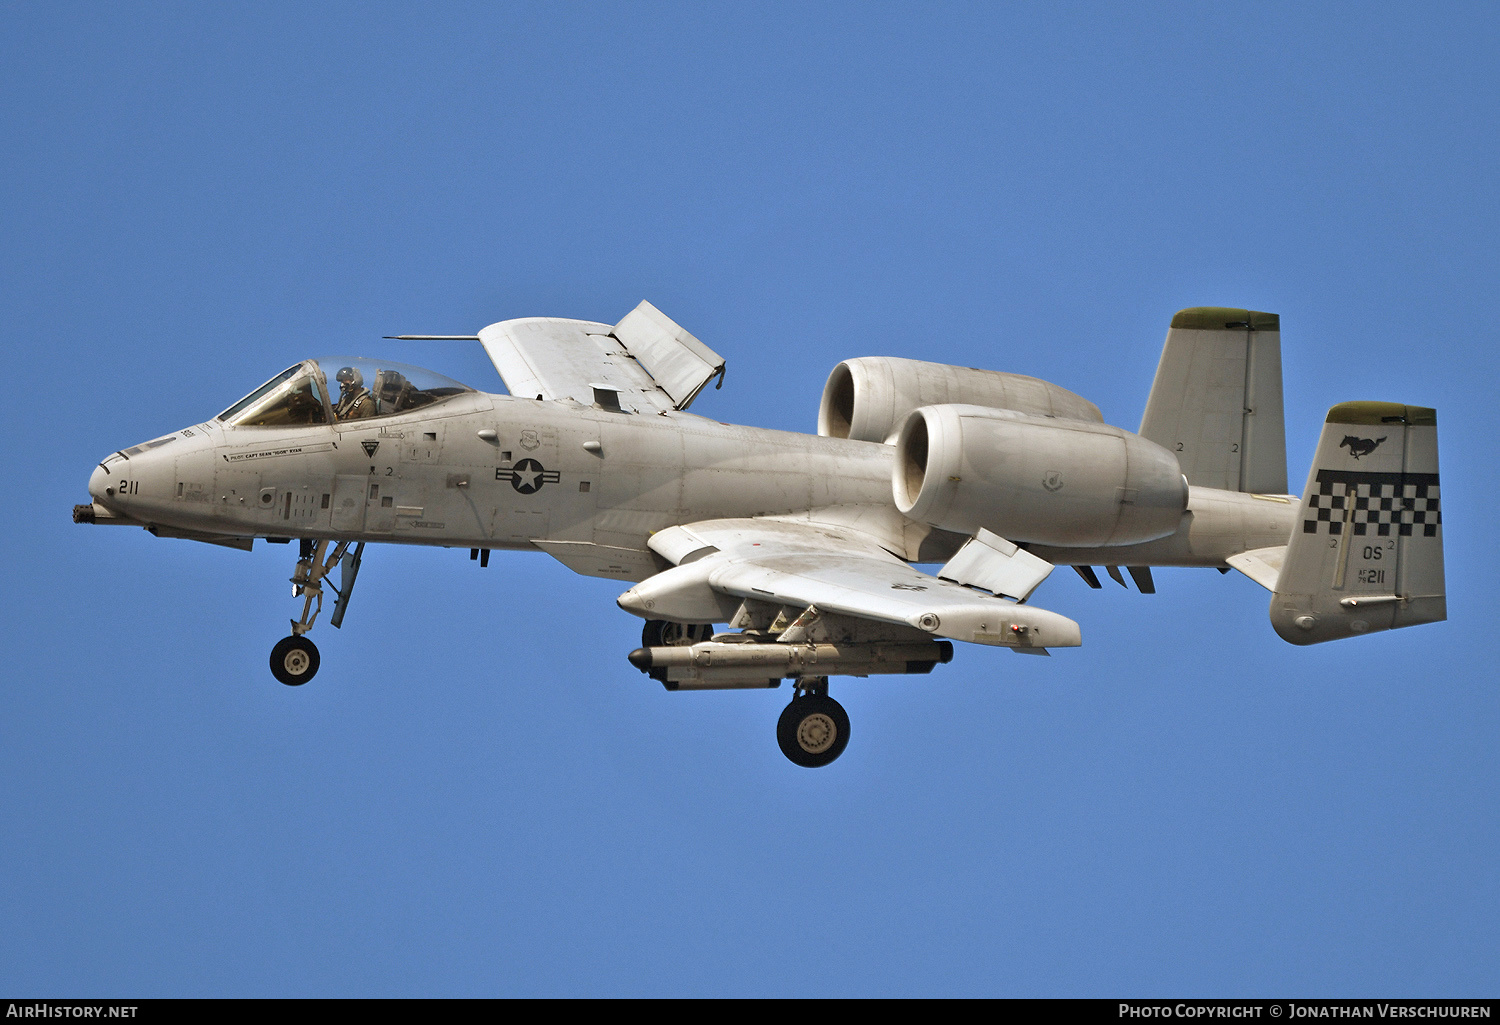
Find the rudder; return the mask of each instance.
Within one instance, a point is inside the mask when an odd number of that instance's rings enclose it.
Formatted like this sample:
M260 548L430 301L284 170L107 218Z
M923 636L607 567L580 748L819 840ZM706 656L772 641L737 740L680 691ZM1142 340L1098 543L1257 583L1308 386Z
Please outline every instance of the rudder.
M1274 629L1285 641L1302 645L1446 619L1436 421L1435 409L1391 403L1362 401L1339 404L1329 411L1302 500L1302 513L1291 537L1269 612Z

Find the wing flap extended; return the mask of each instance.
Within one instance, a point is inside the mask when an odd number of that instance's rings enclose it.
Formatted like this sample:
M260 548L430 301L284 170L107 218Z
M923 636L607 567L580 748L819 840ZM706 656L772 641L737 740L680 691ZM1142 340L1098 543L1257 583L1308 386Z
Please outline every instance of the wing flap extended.
M647 301L643 301L614 327L613 334L671 398L676 409L686 409L706 384L725 370L725 360Z
M617 325L553 318L524 318L495 323L479 331L479 340L513 396L595 404L601 391L614 392L620 409L629 412L652 412L686 408L705 385L724 370L725 360L648 303L643 302Z
M970 586L975 586L1024 601L1052 573L1053 565L982 527L937 574L939 578Z
M613 328L608 324L552 318L525 318L492 324L478 332L481 343L512 395L523 398L568 399L592 405L595 384L607 384L619 393L622 406L643 403L653 409L671 405L647 372L629 354L611 334Z
M637 585L618 599L622 608L644 617L659 616L695 594L693 609L713 611L717 594L798 608L815 606L819 611L914 627L935 636L1016 649L1081 645L1081 633L1076 622L1043 609L1018 604L920 572L856 532L813 525L754 519L705 521L660 532L648 544L667 559L695 557Z

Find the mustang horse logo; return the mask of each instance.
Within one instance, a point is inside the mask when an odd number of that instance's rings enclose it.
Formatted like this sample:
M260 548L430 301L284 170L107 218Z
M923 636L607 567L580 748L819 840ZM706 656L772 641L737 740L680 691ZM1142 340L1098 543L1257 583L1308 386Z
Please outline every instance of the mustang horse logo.
M1341 440L1339 448L1347 447L1354 458L1358 459L1365 455L1371 454L1387 438L1383 436L1377 439L1362 439L1352 435L1347 435Z

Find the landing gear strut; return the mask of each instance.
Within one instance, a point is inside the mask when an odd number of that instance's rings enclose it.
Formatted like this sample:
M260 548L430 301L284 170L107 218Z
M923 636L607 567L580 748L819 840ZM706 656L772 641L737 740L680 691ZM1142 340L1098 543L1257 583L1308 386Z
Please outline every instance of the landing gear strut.
M321 611L323 587L327 575L337 566L342 569L339 587L326 583L337 599L329 622L336 628L340 627L358 574L364 543L358 543L350 550L351 542L335 542L330 552L330 542L304 539L300 543L299 559L292 578L293 596L305 598L301 617L291 623L292 634L274 645L270 660L271 670L277 680L289 686L298 686L311 680L319 668L320 660L316 646L304 636L312 627Z
M782 752L793 763L803 767L821 767L829 764L839 757L848 743L850 727L848 715L840 704L827 695L827 677L799 680L792 700L780 716L777 728L777 739Z

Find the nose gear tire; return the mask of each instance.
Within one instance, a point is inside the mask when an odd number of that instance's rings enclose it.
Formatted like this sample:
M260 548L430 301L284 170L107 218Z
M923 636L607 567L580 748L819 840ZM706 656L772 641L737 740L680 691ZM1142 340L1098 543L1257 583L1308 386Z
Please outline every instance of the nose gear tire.
M273 675L280 682L289 686L298 686L311 680L318 671L320 659L316 646L304 636L288 636L274 646L270 658L270 667Z
M843 751L849 740L849 719L843 707L835 700L825 695L814 694L795 698L785 709L778 720L777 739L782 752L793 763L803 767L821 767L834 761Z

